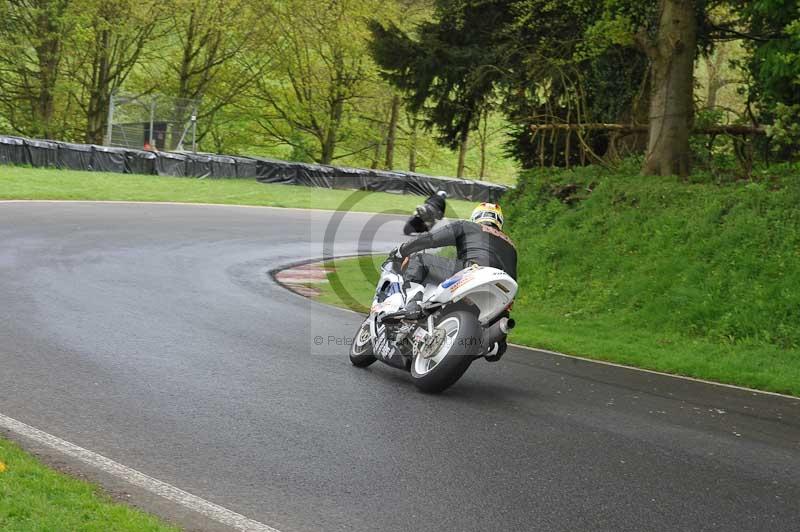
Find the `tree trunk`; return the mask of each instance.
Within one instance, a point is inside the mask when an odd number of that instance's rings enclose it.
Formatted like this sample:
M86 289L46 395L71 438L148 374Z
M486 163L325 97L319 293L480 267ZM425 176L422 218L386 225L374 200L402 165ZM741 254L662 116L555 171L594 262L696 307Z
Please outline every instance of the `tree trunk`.
M708 83L705 106L705 109L712 110L717 107L718 96L721 89L730 84L736 83L736 79L728 78L723 77L727 56L726 49L720 45L715 52L712 58L705 58L705 63L707 67L708 77Z
M382 124L378 132L378 139L376 140L372 159L370 165L370 169L378 169L380 164L381 154L384 143L385 138L383 124Z
M331 164L335 153L338 129L341 122L343 111L343 103L341 99L336 99L332 106L330 115L331 119L322 146L322 155L319 163L327 165Z
M399 96L395 95L392 100L390 116L386 141L386 154L384 167L388 170L392 170L394 166L394 154L396 142L398 119L401 101Z
M479 136L480 148L480 161L479 180L483 180L485 177L487 162L487 154L486 156L488 141L488 119L489 112L487 108L483 113L482 117L483 121Z
M486 143L485 139L481 141L480 152L480 165L479 180L483 180L485 178L487 157L486 156Z
M172 113L172 135L171 145L167 149L177 148L186 122L189 117L187 113L189 104L187 100L192 99L191 88L195 57L200 54L202 45L196 46L196 33L198 29L197 7L193 4L186 27L186 39L184 44L180 68L178 74L178 89L176 105Z
M656 42L648 42L646 37L641 38L652 63L652 84L650 108L648 150L642 170L644 175L688 175L690 171L690 158L689 137L693 115L693 101L694 61L697 42L697 25L694 0L663 0Z
M110 34L109 30L102 30L97 34L95 45L95 53L89 103L87 110L87 119L86 142L90 144L102 144L104 130L109 109L110 97Z
M39 92L34 111L35 135L50 139L53 135L52 122L54 110L55 91L61 55L61 49L63 36L60 22L67 7L67 2L53 2L52 11L48 9L40 11L35 21L36 33L33 37L38 64Z
M709 58L705 58L705 63L707 68L708 84L705 105L705 109L712 110L716 107L717 95L722 86L720 82L719 70L717 67L717 62L718 56L713 59ZM717 54L719 55L722 53L717 50Z
M461 138L459 144L459 150L457 172L457 177L461 179L464 175L466 153L468 148L469 134L469 130L464 129L461 134Z
M410 121L409 158L408 170L411 172L416 172L417 166L417 154L418 132L418 125L416 116L413 116Z

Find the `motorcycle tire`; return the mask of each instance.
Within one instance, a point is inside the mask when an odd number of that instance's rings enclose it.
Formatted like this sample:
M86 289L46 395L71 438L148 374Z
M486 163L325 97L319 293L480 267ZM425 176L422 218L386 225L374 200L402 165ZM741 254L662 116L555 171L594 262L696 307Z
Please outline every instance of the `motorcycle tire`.
M369 320L365 320L359 328L354 337L350 347L349 358L353 366L364 368L369 366L377 360L374 354L371 338Z
M471 364L480 348L482 337L482 329L475 313L460 309L447 312L434 321L437 329L444 328L447 339L434 356L426 359L418 354L411 363L411 375L416 386L425 393L439 393L450 387L461 377Z

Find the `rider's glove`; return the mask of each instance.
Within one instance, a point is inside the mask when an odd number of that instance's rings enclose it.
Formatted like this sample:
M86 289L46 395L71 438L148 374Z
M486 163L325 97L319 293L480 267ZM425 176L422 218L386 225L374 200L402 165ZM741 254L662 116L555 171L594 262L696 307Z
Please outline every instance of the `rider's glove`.
M399 261L403 258L400 252L400 247L398 246L391 250L388 256L391 260L395 261Z

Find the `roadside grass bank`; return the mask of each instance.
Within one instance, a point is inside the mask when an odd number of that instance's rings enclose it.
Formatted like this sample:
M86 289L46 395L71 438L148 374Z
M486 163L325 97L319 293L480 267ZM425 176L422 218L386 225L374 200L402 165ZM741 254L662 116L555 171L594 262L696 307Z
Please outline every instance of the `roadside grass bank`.
M598 168L570 171L524 174L517 189L503 201L509 232L518 246L520 291L512 313L518 324L510 338L514 343L664 372L800 396L800 208L800 168L788 166L762 173L753 181L718 183L700 176L688 181L669 178L642 178L634 173L612 175ZM335 260L318 300L363 311L370 303L382 257Z
M0 438L0 525L0 529L17 532L62 530L96 532L106 531L157 532L175 532L179 529L164 524L155 518L123 504L115 503L95 486L56 472L44 466L37 460L10 441Z
M346 190L340 190L276 184L263 184L251 179L205 179L79 171L11 166L0 166L0 199L61 200L101 200L209 203L334 210L345 208L355 211L397 213L408 215L425 199L420 196ZM472 202L453 200L447 202L447 216L455 217L466 216L474 206Z

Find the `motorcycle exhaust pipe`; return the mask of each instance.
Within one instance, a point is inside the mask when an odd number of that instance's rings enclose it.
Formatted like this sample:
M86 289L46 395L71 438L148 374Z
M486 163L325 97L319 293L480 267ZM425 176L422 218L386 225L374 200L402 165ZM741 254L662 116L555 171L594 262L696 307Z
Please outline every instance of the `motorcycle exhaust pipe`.
M504 338L516 325L513 319L504 317L499 320L484 330L483 346L491 347L496 342L497 342Z

